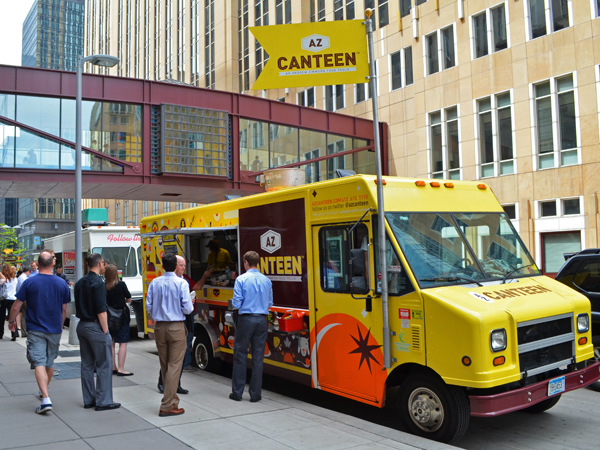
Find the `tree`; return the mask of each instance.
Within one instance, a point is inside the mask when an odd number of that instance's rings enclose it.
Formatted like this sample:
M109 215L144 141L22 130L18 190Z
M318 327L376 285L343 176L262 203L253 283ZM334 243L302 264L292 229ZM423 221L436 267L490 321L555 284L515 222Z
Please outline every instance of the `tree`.
M24 249L23 245L18 241L16 230L2 223L0 226L0 260L4 263L9 263L14 264L20 261L20 256Z

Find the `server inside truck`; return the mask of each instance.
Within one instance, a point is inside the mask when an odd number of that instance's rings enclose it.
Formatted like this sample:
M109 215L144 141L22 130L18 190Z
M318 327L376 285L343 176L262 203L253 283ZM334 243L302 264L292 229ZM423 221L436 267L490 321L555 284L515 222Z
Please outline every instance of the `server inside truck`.
M207 280L207 284L216 284L218 279L226 275L227 269L232 273L239 273L239 257L237 247L238 238L237 235L237 230L219 230L218 232L212 233L200 233L189 236L189 245L186 245L188 254L186 259L189 261L191 277L195 280L200 280L208 269L212 270ZM214 251L219 250L219 254L223 254L227 253L228 257L217 258L218 254ZM227 264L215 264L215 261L220 260L228 261ZM211 254L215 255L211 259Z

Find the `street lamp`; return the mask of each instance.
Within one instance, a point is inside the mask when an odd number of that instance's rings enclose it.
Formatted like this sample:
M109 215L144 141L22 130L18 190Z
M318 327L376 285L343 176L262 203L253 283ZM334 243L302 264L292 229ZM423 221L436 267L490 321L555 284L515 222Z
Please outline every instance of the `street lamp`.
M84 63L89 62L95 65L105 67L112 67L119 62L119 58L108 55L93 55L85 57L79 55L77 59L76 84L76 124L75 155L76 159L75 180L75 257L76 259L75 276L78 281L82 276L83 263L82 258L82 216L81 212L82 190L82 154L81 146L82 124L82 72Z

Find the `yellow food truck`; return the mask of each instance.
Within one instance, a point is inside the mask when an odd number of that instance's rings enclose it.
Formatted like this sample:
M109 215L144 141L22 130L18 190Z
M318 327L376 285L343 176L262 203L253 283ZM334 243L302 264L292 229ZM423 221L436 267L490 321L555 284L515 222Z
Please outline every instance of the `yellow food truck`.
M260 254L260 271L271 279L274 293L265 358L265 372L378 407L385 406L387 389L395 386L400 423L407 431L447 443L460 437L467 429L470 416L493 416L521 410L537 413L553 407L563 393L586 386L599 379L599 363L595 362L590 329L590 301L564 285L542 275L490 188L479 182L408 179L387 177L382 181L385 204L385 249L379 250L376 176L355 175L143 218L141 229L145 293L151 280L163 273L161 258L166 251L180 254L187 260L187 275L198 281L206 269L209 241L216 240L231 254L232 263L222 272L215 272L196 293L198 315L195 322L193 356L200 369L217 370L221 361L232 361L235 327L228 318L235 277L242 269L241 260L245 251L254 250ZM388 283L387 311L382 310L381 283ZM388 275L383 278L378 255L385 254ZM144 317L148 333L152 333L153 317ZM384 339L383 329L390 329L390 339ZM387 351L391 357L387 365L383 357Z

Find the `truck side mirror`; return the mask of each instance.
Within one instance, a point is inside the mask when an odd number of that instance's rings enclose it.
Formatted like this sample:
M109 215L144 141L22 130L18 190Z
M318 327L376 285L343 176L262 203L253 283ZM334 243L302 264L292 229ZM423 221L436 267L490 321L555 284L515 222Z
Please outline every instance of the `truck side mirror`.
M350 271L351 277L350 290L351 294L356 294L363 295L368 293L370 291L365 278L366 266L364 251L360 249L350 249Z

